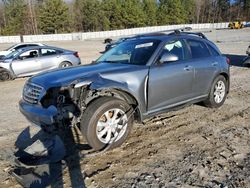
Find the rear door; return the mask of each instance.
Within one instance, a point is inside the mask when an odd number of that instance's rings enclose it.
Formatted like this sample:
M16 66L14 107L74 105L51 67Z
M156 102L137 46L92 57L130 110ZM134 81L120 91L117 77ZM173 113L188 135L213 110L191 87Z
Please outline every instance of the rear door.
M191 56L190 63L193 68L194 66L195 72L195 76L193 86L193 92L196 97L208 94L213 79L219 70L220 69L219 64L219 55L217 52L217 56L212 54L207 45L204 41L192 39L187 39L187 44L188 44Z
M31 50L25 51L18 55L13 61L11 65L12 69L17 76L25 76L32 75L40 71L41 69L41 63L39 60L39 50L37 49L33 49Z
M60 59L60 55L58 51L58 50L51 48L41 48L40 53L40 57L41 65L43 70L47 70L51 69L58 68L59 63Z
M152 65L149 72L148 93L148 114L153 113L162 109L174 106L182 102L191 98L192 96L192 84L194 77L194 68L190 65L190 61L187 61L187 49L186 45L182 40L176 39L165 44L159 56L154 65ZM158 63L160 58L164 53L171 53L176 55L180 60L172 62L168 62L161 64Z

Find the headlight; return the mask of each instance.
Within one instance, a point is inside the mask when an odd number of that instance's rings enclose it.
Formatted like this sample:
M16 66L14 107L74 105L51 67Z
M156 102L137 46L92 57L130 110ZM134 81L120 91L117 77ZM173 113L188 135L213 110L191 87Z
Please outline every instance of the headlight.
M38 104L41 99L45 94L46 92L44 88L43 87L33 83L27 82L24 87L23 90L23 99L28 102L34 104Z

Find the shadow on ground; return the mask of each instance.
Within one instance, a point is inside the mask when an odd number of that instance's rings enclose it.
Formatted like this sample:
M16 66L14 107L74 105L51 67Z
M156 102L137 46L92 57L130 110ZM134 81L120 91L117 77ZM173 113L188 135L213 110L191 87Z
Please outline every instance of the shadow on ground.
M222 54L225 56L230 59L230 64L231 66L244 67L249 67L250 61L250 57L249 57L245 55L228 54Z
M31 136L29 127L26 127L18 137L15 144L17 149L15 156L16 157L14 170L13 171L13 175L16 179L23 187L38 188L43 188L48 186L60 188L64 188L63 174L65 169L68 169L71 187L83 188L85 187L83 170L80 164L81 157L80 152L84 150L87 151L92 150L88 145L80 144L80 135L75 128L67 128L71 130L59 132L55 135L49 134L41 130L33 136Z

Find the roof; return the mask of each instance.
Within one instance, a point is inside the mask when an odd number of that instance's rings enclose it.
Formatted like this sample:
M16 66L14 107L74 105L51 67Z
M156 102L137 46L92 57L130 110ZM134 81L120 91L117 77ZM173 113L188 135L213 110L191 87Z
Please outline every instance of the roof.
M35 49L33 50L38 49L52 49L64 51L73 52L75 51L65 49L52 46L48 46L46 45L44 46L38 46L26 47L19 49L22 51L30 50Z

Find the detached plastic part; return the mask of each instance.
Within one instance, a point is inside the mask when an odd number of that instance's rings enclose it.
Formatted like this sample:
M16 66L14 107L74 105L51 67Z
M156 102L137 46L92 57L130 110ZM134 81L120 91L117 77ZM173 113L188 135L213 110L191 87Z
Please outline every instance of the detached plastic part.
M24 155L18 158L19 161L24 164L32 166L46 164L59 162L60 161L65 157L66 153L64 145L62 141L59 136L56 135L50 139L47 139L43 141L39 140L38 140L31 145L24 149L24 152L28 155Z
M13 175L16 179L23 187L36 188L42 188L46 187L61 176L65 166L62 162L66 154L66 151L63 142L58 135L52 136L54 137L43 139L38 139L32 143L28 147L20 149L18 152L18 157L15 161L15 168L13 172ZM21 143L18 144L21 145Z
M12 174L18 182L20 184L24 187L27 188L43 188L49 186L53 182L62 176L63 168L63 166L59 163L51 163L53 164L42 165L37 168L30 168L20 167L15 169Z

